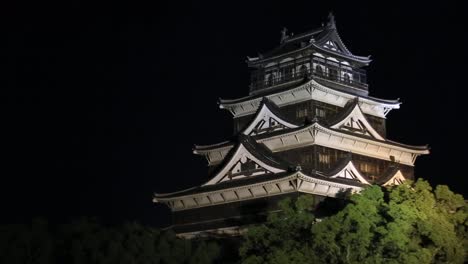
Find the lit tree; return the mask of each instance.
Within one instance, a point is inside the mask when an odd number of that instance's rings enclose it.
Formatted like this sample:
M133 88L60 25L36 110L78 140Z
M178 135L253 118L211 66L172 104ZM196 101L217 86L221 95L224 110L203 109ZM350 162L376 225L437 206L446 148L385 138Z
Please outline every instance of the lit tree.
M369 187L360 193L351 196L348 204L336 214L315 222L312 213L305 209L313 203L306 203L306 207L300 205L308 199L302 197L295 202L288 200L281 203L282 212L271 215L265 224L249 229L245 237L245 241L240 250L241 257L245 263L406 263L463 263L467 260L466 251L468 247L468 207L462 196L454 193L446 186L438 186L434 191L426 181L420 180L415 183L408 183L386 189L376 186Z
M244 263L305 263L310 258L307 254L311 239L310 230L314 221L314 217L311 212L314 202L313 197L304 195L294 201L289 198L282 200L279 204L280 211L269 215L266 223L258 226L250 227L244 241L240 249L240 254Z

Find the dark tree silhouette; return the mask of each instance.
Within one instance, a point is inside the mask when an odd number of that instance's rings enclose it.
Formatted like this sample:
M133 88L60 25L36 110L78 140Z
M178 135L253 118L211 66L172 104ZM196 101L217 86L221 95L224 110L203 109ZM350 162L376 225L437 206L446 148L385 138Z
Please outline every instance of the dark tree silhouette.
M132 264L213 263L219 254L219 248L216 243L199 240L186 240L178 238L170 231L164 231L134 223L128 223L121 226L111 227L103 226L93 219L84 218L78 221L58 227L55 231L48 227L47 222L42 219L36 219L29 225L7 225L0 227L0 263L19 264L27 264L31 263L40 264L66 263L77 264Z

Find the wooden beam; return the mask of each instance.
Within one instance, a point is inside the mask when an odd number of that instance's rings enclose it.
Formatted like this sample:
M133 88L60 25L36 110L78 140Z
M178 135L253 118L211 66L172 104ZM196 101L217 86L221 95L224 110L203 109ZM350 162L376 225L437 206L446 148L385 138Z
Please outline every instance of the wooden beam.
M281 194L283 191L280 186L279 183L274 184L276 185L276 187L280 190Z
M297 181L296 183L294 179L292 180L289 181L289 182L293 187L296 191L297 188Z
M300 141L297 134L293 135L295 136L297 142L300 143Z
M297 189L298 190L301 188L304 181L300 179L297 179L298 184L296 185L298 186Z

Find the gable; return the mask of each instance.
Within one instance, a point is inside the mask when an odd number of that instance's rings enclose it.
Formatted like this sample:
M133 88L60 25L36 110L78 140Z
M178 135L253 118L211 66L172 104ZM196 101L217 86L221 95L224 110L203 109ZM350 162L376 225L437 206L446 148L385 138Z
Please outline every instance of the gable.
M241 178L257 176L267 174L285 172L284 169L277 168L267 164L260 159L256 157L251 153L241 144L240 144L231 158L224 166L211 180L203 185L211 185L226 181L239 179Z
M322 46L325 48L335 51L340 51L340 52L342 51L334 41L329 40Z
M347 55L352 55L351 53L344 44L339 35L337 30L335 26L328 28L317 41L317 43L320 47L324 48Z
M370 125L357 103L351 112L345 117L342 120L331 126L331 128L343 130L372 137L381 140L386 140Z
M349 161L344 168L343 168L338 172L332 175L329 176L332 178L341 178L355 180L365 184L371 184L366 180L364 178L356 168L352 162L353 161Z
M406 179L403 175L399 169L392 178L383 184L383 186L399 185L403 183Z
M286 121L282 119L275 114L268 108L266 104L263 104L261 109L246 129L242 133L245 135L252 136L274 131L281 130L289 128L297 128L297 126Z

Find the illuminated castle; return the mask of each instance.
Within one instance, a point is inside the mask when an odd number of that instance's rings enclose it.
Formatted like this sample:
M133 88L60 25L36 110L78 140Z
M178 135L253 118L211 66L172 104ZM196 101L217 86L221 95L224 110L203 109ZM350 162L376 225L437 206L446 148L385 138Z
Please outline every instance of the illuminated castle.
M232 100L220 100L220 108L233 113L235 137L231 140L211 145L195 146L194 153L208 159L210 179L200 186L172 193L155 194L154 201L166 204L173 212L173 228L179 235L187 237L210 234L237 234L243 225L260 221L267 211L274 210L278 199L303 193L315 195L320 200L326 197L335 197L341 193L358 191L370 184L388 185L397 184L414 177L414 164L417 156L429 153L427 146L412 146L388 140L386 136L386 116L391 110L400 108L399 100L386 100L369 96L365 67L372 61L367 57L353 55L343 43L337 31L334 17L330 14L327 23L318 29L295 35L288 35L285 28L282 32L280 45L272 50L246 61L252 70L249 96Z

